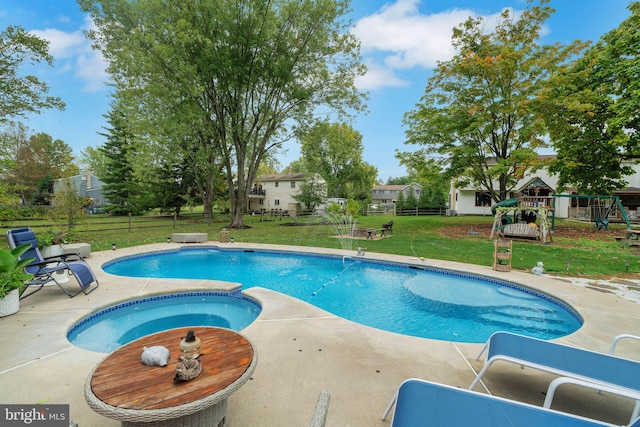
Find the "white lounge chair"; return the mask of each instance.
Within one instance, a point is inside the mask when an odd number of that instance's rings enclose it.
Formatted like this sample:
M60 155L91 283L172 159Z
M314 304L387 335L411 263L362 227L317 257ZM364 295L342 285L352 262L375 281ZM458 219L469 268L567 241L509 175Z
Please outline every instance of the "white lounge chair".
M553 396L556 387L564 383L572 382L577 385L587 386L599 390L608 391L637 401L631 417L631 422L640 416L640 362L611 355L559 344L552 342L511 333L503 332L496 332L489 339L477 359L486 351L486 360L484 366L469 387L471 391L495 361L503 361L543 371L563 377L569 378L576 381L558 381L551 384L546 394ZM610 350L614 350L615 343Z
M419 427L430 425L441 427L513 427L538 427L542 426L567 427L613 426L607 423L515 401L418 379L408 379L398 388L396 406L391 427ZM630 425L630 427L640 427L640 418ZM388 413L389 407L383 416L383 421Z

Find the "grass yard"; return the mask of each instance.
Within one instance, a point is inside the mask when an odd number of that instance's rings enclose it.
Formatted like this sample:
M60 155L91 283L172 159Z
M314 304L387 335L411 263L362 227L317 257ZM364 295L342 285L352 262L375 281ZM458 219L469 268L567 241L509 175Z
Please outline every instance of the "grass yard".
M472 216L448 217L432 216L412 217L358 217L358 227L380 229L383 223L394 220L393 236L376 240L353 240L349 242L335 237L335 226L320 224L319 218L296 221L289 218L246 216L245 223L249 228L229 231L235 242L247 242L321 247L341 249L349 243L354 251L363 246L367 251L462 262L490 266L493 261L493 242L489 239L493 218ZM544 263L545 272L559 275L602 277L636 275L640 272L640 258L633 247L615 240L614 236L621 234L624 226L612 223L610 230L596 230L593 224L556 220L552 244L544 245L538 242L514 240L512 267L517 270L529 270L540 261ZM207 232L211 241L218 240L221 229L228 224L228 216L216 216L210 223L195 215L186 215L174 223L172 218L147 216L132 219L129 226L129 219L90 214L78 228L76 241L88 242L92 247L92 251L109 250L114 242L118 248L166 242L173 232ZM37 233L45 230L43 222L4 224L3 233L9 228L31 225Z

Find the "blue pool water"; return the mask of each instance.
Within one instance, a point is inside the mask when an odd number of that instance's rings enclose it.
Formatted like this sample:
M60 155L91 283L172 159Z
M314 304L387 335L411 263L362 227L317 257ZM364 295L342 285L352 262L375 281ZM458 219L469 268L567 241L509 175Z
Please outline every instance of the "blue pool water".
M138 277L210 279L242 283L244 289L259 286L299 298L336 315L365 325L402 334L450 341L480 343L485 342L492 333L498 330L524 334L544 339L556 338L574 332L582 325L581 317L569 306L544 294L503 281L473 276L468 274L434 269L414 268L404 265L349 258L276 252L209 248L186 248L181 250L159 252L118 259L105 264L102 269L111 274Z
M67 334L67 339L75 345L88 350L108 353L125 344L143 336L164 330L190 326L218 326L240 331L253 322L262 310L257 302L245 297L213 292L185 292L181 293L156 296L132 300L103 309L83 319L74 325Z

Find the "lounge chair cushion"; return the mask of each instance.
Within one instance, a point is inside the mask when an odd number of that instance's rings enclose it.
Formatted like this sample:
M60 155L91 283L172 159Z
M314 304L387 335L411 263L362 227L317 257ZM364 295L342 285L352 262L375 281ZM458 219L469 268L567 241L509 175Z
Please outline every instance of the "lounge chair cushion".
M415 427L431 425L442 427L458 426L489 427L516 426L520 427L559 426L604 426L608 424L593 420L502 398L417 379L408 379L400 386L392 424L392 427Z

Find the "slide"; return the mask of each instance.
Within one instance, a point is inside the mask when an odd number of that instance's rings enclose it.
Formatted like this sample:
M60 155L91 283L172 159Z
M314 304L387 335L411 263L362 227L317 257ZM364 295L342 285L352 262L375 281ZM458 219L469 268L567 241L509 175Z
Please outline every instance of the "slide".
M494 215L495 217L496 212L496 208L501 207L515 207L517 204L517 198L511 198L497 203L492 206L491 209L492 215Z

